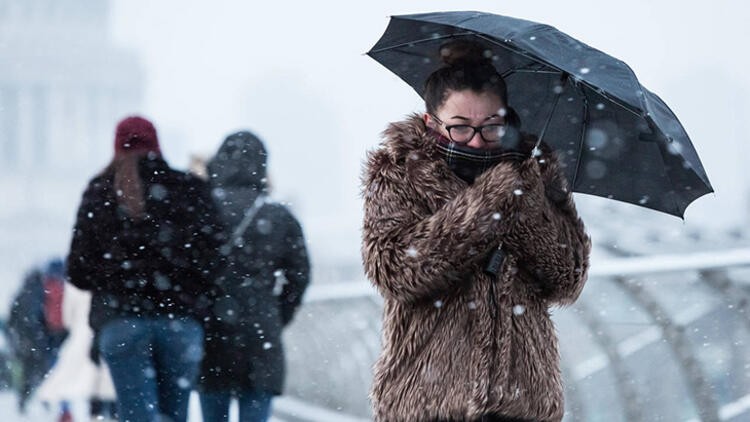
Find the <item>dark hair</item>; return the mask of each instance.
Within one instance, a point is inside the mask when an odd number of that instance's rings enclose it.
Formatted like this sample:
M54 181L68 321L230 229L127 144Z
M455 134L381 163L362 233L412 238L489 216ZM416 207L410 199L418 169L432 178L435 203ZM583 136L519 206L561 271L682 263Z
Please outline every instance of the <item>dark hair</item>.
M129 152L116 155L103 173L114 175L114 186L117 202L121 210L123 210L127 216L137 220L141 219L145 216L146 200L143 185L139 171L139 161L148 154L139 151L135 152Z
M446 64L431 74L426 78L423 96L427 113L435 114L437 110L445 101L449 91L459 91L469 89L477 93L489 92L497 95L506 108L506 121L513 126L520 127L520 121L516 113L509 107L506 83L491 62L492 51L477 42L462 40L454 40L442 45L439 51L441 60Z

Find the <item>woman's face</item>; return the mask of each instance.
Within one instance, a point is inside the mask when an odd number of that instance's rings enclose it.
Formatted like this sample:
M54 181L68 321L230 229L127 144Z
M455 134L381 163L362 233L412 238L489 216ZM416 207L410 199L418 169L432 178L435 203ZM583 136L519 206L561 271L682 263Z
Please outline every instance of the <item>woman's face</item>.
M435 115L425 114L424 119L427 126L438 131L444 136L451 139L447 128L456 125L469 125L477 128L487 126L483 131L487 140L483 139L479 130L475 130L473 136L463 144L471 148L484 149L497 147L499 143L494 143L490 141L496 137L496 130L501 131L497 136L502 136L503 127L498 125L504 125L505 106L497 95L487 92L478 93L468 89L459 91L450 91L441 107L436 110ZM460 128L453 128L453 139L458 140L455 135L459 132L468 129L471 133L471 128Z

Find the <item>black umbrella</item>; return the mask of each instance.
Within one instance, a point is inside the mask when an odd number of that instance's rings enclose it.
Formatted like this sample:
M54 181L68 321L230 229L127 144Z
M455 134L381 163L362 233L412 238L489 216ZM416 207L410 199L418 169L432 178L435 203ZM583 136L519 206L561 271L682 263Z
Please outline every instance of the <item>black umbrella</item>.
M631 69L623 62L574 39L550 26L529 21L481 12L445 12L411 15L393 16L383 36L367 54L403 79L421 95L426 77L443 64L439 56L439 47L451 40L464 39L481 42L508 86L509 105L521 116L523 131L537 136L557 151L573 191L624 201L682 217L687 206L695 199L713 190L689 138L679 120L659 97L642 86Z

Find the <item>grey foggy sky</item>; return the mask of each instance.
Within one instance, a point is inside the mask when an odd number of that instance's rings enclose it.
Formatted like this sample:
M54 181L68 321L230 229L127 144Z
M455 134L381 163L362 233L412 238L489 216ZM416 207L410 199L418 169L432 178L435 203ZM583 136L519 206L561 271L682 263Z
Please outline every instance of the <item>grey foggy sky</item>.
M746 222L748 181L743 171L746 142L750 62L745 44L750 38L750 7L740 0L710 2L641 0L622 2L586 0L550 1L401 1L357 2L329 1L305 2L279 1L115 0L112 11L114 41L139 53L145 67L147 84L142 112L154 120L161 134L164 151L170 161L184 167L189 152L211 154L230 130L247 127L263 137L270 149L270 169L278 198L290 200L308 224L308 231L328 232L331 226L340 226L344 237L359 227L358 186L361 162L367 149L375 146L386 124L422 107L419 98L404 83L363 54L374 44L386 27L389 15L444 10L479 10L547 23L629 64L646 87L660 95L683 122L701 158L717 194L701 198L686 211L687 224L707 224L724 227ZM665 223L681 225L678 219L664 219Z

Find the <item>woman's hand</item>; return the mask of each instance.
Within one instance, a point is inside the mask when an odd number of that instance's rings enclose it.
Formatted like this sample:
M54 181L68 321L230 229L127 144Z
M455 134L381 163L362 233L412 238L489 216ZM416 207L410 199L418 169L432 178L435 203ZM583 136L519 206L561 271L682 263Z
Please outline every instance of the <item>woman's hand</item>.
M517 192L518 204L516 218L505 240L508 250L517 256L520 264L533 274L536 281L530 288L538 295L550 301L563 304L572 302L578 295L585 281L590 247L590 241L577 214L563 174L553 157L550 161L549 158L529 158L518 166L519 183L524 186L522 192Z

